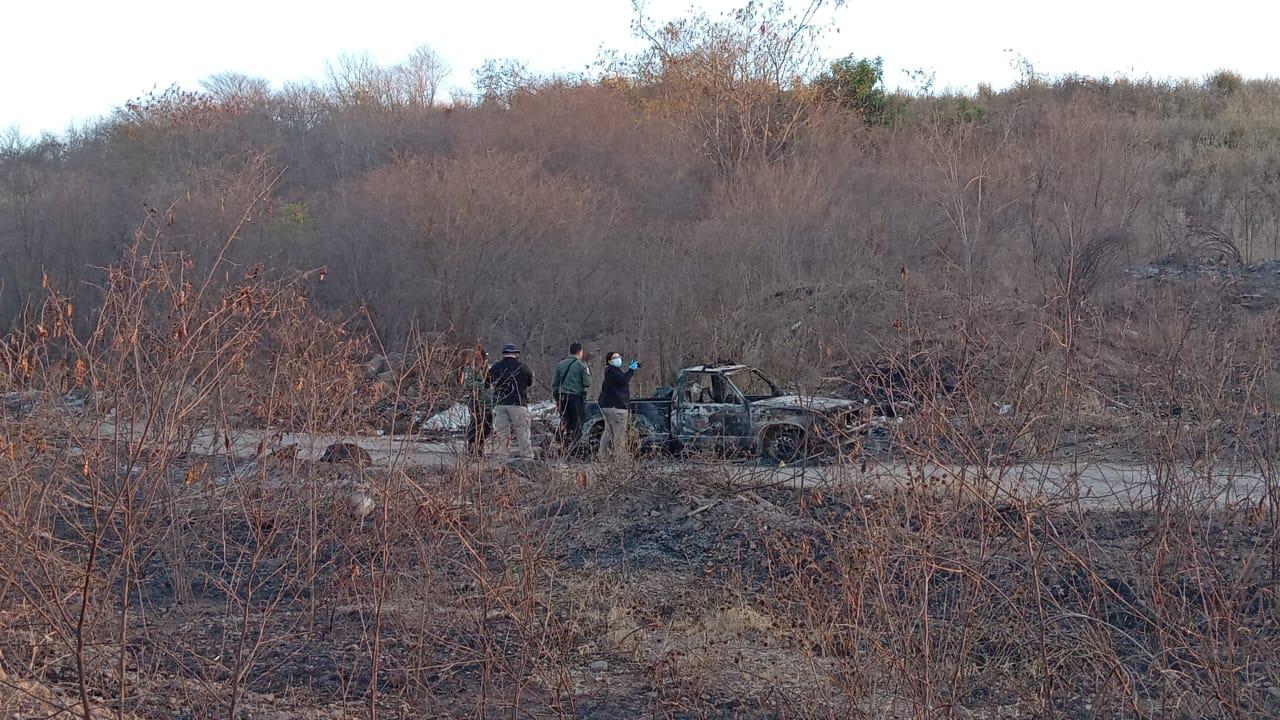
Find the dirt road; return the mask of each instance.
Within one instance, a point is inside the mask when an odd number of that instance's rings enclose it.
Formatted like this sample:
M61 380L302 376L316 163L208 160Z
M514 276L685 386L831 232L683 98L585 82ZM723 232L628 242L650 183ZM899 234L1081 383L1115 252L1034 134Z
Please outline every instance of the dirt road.
M886 489L914 482L961 488L991 499L1038 498L1048 501L1078 499L1089 507L1131 507L1148 503L1162 492L1171 494L1179 500L1208 505L1264 501L1280 489L1280 479L1248 468L1151 467L1138 464L1084 461L1020 463L982 467L897 461L780 467L751 462L704 462L676 458L647 460L657 472L716 472L735 485L810 487L849 485ZM328 447L336 443L355 443L367 451L375 465L386 467L444 467L467 461L461 440L400 435L362 436L270 432L250 429L223 431L208 429L195 435L188 450L194 454L254 458L263 447L295 446L298 459L317 461ZM102 432L125 440L129 431L103 424ZM594 467L593 463L570 462L571 467ZM563 464L550 462L553 469Z

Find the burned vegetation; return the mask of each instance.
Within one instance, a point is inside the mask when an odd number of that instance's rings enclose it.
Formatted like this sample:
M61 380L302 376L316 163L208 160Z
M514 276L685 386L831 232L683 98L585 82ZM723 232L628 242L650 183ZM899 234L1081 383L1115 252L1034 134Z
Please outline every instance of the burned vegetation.
M0 139L0 447L0 716L30 718L656 717L661 718L1265 718L1279 716L1280 349L1280 88L1224 73L1181 83L1026 75L1010 88L964 96L888 93L872 60L817 63L808 22L756 5L724 21L695 16L644 36L650 48L591 78L536 78L510 62L485 65L480 97L446 106L404 88L405 68L348 67L325 83L278 90L224 75L206 93L160 92L64 138ZM463 452L463 371L477 346L516 342L539 379L576 339L595 365L611 349L646 361L636 381L631 458L606 463L559 446L548 386L534 383L533 424L542 457L515 465Z

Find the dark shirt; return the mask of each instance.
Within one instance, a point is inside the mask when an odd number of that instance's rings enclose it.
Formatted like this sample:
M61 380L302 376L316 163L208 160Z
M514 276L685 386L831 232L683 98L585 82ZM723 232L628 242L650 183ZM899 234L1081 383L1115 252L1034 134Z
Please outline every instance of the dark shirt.
M532 371L518 359L511 357L505 357L490 368L488 376L488 385L493 388L495 405L512 406L524 406L528 404L528 392L533 380Z
M609 364L606 368L599 398L599 404L602 408L623 409L629 409L630 392L629 383L634 374L634 370L623 371Z

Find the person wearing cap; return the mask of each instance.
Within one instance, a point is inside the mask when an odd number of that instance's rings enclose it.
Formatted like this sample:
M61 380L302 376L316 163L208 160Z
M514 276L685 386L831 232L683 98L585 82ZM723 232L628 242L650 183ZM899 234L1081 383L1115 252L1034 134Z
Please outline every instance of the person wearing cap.
M494 428L499 441L507 448L515 447L510 452L511 457L531 459L533 455L531 440L531 421L527 406L530 387L533 381L533 373L520 359L520 350L513 344L507 344L502 351L503 358L488 370L488 385L493 389L494 415Z
M493 392L486 382L488 371L488 352L482 347L477 347L462 373L463 386L470 417L466 433L468 452L477 456L483 454L484 441L493 433Z
M625 459L628 451L627 431L629 419L630 381L640 366L639 362L633 360L626 371L623 371L623 359L620 352L608 352L605 357L606 364L599 399L599 403L605 422L599 445L599 454L603 457L619 460Z
M585 397L591 385L591 373L584 360L584 349L580 343L574 342L569 346L569 356L558 363L553 373L552 392L561 420L560 431L561 439L566 447L572 447L579 438L585 414Z

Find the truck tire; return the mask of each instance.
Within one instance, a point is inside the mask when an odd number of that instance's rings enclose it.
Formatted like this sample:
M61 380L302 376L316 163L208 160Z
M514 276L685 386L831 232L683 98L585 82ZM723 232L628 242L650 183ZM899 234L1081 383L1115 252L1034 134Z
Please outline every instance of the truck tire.
M794 463L806 457L805 444L805 433L798 428L782 427L767 431L762 446L762 455L764 459L784 463Z
M636 431L633 436L632 448L634 457L651 458L664 456L672 454L672 442L660 434L653 432L651 428L637 427Z
M582 435L578 441L574 446L574 456L585 459L595 458L604 429L604 422L601 420L583 428Z

